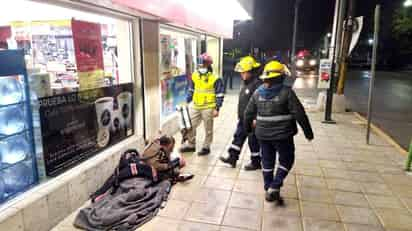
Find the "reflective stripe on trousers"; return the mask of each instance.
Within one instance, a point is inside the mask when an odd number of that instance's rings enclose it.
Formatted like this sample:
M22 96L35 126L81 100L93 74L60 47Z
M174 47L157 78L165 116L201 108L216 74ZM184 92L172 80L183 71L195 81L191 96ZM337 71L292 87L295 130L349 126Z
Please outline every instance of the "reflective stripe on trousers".
M234 156L237 160L238 159L246 139L248 140L248 144L251 154L251 158L253 162L254 158L255 160L260 161L260 148L259 143L255 135L253 134L247 134L244 129L243 125L241 121L238 121L237 127L233 138L232 143L228 151L229 151L230 155Z
M281 189L284 180L293 166L295 157L294 154L295 149L293 140L293 136L289 138L284 140L264 141L261 140L260 143L262 158L262 170L264 181L264 189L266 190L270 188L275 189ZM278 152L279 158L279 165L276 171L276 175L274 177L274 169L276 162L276 156Z

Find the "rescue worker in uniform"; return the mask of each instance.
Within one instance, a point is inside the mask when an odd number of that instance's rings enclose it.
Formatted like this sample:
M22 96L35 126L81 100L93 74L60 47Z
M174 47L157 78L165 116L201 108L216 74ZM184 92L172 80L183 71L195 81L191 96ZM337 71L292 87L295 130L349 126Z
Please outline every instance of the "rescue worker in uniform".
M283 185L284 180L293 166L295 157L295 153L294 137L298 131L296 122L298 122L303 131L306 138L310 141L314 138L313 132L310 123L303 106L292 89L283 84L285 76L285 69L284 65L276 61L270 61L265 66L263 73L260 78L263 80L263 84L258 88L251 98L244 115L245 119L244 123L246 131L250 133L255 126L255 133L260 143L262 159L262 168L264 184L264 188L266 192L265 197L266 201L277 201L278 205L282 205L283 201L280 195L280 190ZM276 160L276 152L279 156L279 162L275 177L274 172Z
M187 103L193 102L190 112L192 127L188 132L187 137L187 141L180 150L180 152L196 152L196 129L203 120L205 131L205 139L202 148L198 153L198 155L208 155L210 152L210 146L213 140L213 126L214 118L218 117L220 109L223 103L224 97L224 85L221 79L213 74L212 64L213 62L212 57L205 53L199 57L199 69L192 74L191 81L189 81L189 86L187 98Z
M234 168L236 167L236 163L239 158L242 148L247 138L251 154L251 162L245 166L245 170L250 171L254 170L261 169L261 164L260 149L258 141L254 133L247 134L245 130L243 125L244 119L244 112L249 101L249 100L255 91L262 83L259 78L259 72L261 65L251 56L247 56L242 58L235 68L235 72L239 72L243 81L242 82L242 86L239 94L238 109L238 121L237 126L232 143L228 151L228 157L221 156L220 159L223 162L229 164Z

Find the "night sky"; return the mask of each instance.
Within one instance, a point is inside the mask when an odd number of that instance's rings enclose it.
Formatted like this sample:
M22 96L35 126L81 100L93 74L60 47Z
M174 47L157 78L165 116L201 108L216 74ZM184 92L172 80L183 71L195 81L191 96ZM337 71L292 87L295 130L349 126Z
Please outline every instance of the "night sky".
M294 0L256 0L256 7L254 19L256 34L255 40L258 47L266 48L289 49L291 45L293 25L294 7ZM334 0L303 0L300 6L300 17L298 27L298 45L300 46L309 47L318 41L322 34L326 34L328 26L332 26L334 5Z
M255 0L256 5L254 18L249 26L245 25L244 28L237 28L242 34L242 39L252 41L254 47L258 47L267 50L287 50L291 47L293 23L294 5L294 0ZM312 48L318 44L322 36L332 31L335 0L302 0L300 7L298 34L298 47ZM356 0L356 16L365 15L365 26L361 37L365 39L371 36L373 27L373 14L376 3L382 4L382 23L383 31L382 36L389 37L391 30L391 20L394 9L401 7L403 0Z

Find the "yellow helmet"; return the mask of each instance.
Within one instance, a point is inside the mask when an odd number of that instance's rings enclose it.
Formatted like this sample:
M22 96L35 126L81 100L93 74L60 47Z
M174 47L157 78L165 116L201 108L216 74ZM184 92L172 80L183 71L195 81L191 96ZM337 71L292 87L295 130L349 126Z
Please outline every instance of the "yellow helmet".
M239 73L251 71L252 69L257 68L261 66L261 64L257 62L256 61L252 56L244 56L237 64L235 68L235 72L241 72Z
M260 77L260 79L264 80L265 79L269 79L279 77L285 74L285 66L281 63L277 61L270 61L265 65L263 73Z

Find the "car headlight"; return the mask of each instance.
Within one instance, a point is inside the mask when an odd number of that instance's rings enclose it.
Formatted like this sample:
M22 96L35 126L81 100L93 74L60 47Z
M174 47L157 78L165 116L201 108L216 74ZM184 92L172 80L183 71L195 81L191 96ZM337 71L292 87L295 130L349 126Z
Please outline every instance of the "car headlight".
M304 66L304 61L303 60L299 60L296 62L296 66L300 67Z
M318 62L314 59L313 59L309 61L310 66L315 66L317 63Z

